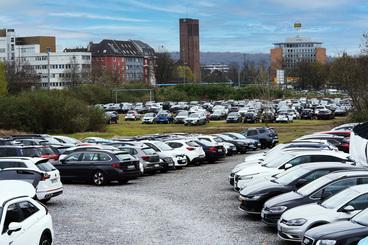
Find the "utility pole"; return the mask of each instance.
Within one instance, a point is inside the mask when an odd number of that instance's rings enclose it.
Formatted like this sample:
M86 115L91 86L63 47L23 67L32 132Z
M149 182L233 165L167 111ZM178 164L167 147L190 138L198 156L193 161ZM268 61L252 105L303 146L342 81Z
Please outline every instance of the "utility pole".
M240 78L241 68L240 63L239 61L238 74L238 87L240 87Z
M50 50L52 49L48 48L47 49L47 62L48 66L47 64L48 72L48 84L47 82L48 86L47 87L49 91L51 89L50 76Z

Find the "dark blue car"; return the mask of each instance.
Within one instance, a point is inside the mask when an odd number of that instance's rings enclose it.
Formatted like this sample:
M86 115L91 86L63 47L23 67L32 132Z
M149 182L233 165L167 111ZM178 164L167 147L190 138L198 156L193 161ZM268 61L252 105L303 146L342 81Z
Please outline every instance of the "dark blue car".
M173 117L170 112L164 111L162 111L158 113L155 119L155 122L158 123L165 123L163 124L173 123L174 118Z

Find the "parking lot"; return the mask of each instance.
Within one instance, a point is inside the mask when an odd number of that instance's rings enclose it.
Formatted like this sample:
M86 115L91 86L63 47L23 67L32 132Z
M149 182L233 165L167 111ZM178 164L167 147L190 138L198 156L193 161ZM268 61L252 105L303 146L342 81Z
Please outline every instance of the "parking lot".
M242 162L246 155L236 155L214 165L203 165L199 167L188 167L184 170L180 170L154 176L148 176L134 180L125 185L114 184L102 187L82 184L64 184L64 195L49 201L48 206L53 219L57 244L155 244L280 244L274 231L264 226L260 220L248 217L238 210L238 195L232 191L227 179L230 170L238 163Z

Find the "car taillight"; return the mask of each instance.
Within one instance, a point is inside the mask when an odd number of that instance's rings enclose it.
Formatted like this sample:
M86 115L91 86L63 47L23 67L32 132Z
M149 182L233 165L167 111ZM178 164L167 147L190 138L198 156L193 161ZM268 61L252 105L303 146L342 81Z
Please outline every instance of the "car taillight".
M210 150L208 151L213 152L217 152L217 148L216 147L212 147L208 149Z
M148 156L142 156L142 159L145 161L149 161L150 159L150 157Z
M44 158L51 159L50 155L41 155L41 158Z
M121 168L121 167L120 163L113 163L111 166L114 168Z
M196 149L192 147L191 147L187 147L186 149L190 151L192 151Z
M46 181L44 180L50 179L51 176L49 174L45 173L44 173L42 177L41 181Z

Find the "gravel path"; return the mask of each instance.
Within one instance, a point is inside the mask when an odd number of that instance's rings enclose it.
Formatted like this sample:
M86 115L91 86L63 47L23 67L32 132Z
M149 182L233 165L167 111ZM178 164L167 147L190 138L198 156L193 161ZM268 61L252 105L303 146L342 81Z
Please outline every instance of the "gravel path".
M236 155L214 165L209 164L198 167L191 167L163 174L158 174L137 179L125 185L114 184L103 187L79 184L72 184L64 185L64 194L50 201L48 205L53 218L56 237L56 244L64 245L107 244L247 244L280 244L274 231L264 226L259 220L245 216L238 208L237 194L231 190L227 177L232 167L244 159L244 155Z

